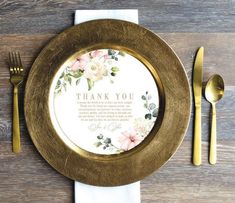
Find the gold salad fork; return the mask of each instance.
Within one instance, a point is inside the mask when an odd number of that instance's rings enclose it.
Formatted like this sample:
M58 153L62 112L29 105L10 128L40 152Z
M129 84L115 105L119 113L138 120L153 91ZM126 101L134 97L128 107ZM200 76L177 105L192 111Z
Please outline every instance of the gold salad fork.
M20 153L21 149L20 138L20 132L19 117L18 98L18 88L20 84L23 80L23 68L19 52L11 52L9 53L9 57L10 77L10 81L14 88L13 89L13 133L13 152L16 153Z

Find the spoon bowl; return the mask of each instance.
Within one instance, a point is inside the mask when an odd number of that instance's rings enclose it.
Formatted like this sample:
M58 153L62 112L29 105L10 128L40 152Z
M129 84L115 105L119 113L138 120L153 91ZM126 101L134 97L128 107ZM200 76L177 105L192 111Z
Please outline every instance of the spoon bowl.
M216 74L209 78L209 80L206 85L205 92L205 96L207 100L211 103L215 103L217 102L223 97L224 93L224 82L221 76Z
M215 164L216 162L217 157L216 148L216 111L215 104L223 97L224 93L224 82L221 76L216 74L217 75L213 75L208 81L206 85L205 92L205 96L207 100L211 103L212 107L212 115L211 130L210 147L210 151L209 160L210 164Z

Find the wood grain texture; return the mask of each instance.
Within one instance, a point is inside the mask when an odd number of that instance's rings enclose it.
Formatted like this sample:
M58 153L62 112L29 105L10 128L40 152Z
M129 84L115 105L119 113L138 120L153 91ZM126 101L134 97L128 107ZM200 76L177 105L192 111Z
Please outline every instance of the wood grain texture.
M141 0L124 0L120 1L110 0L97 0L93 1L77 0L72 0L68 1L64 0L51 1L45 0L30 1L20 0L16 1L8 0L0 0L0 33L3 34L7 33L11 34L20 33L56 33L60 32L64 29L70 27L73 23L71 19L76 9L122 9L139 8L139 14L140 24L159 32L235 32L235 4L234 0L200 0L196 1L192 0L149 0L145 1Z
M204 82L211 74L218 73L224 77L226 86L225 96L217 106L218 158L218 164L214 166L209 165L207 159L208 153L209 121L209 105L203 98L202 135L203 163L202 167L195 167L191 164L192 142L192 124L193 112L192 112L190 125L183 143L177 152L169 162L158 171L141 181L141 187L142 203L162 203L177 202L206 203L235 202L235 107L235 68L234 64L235 46L235 0L209 0L205 1L181 0L129 0L117 1L113 0L79 1L73 0L67 1L63 0L53 1L44 0L30 1L24 1L0 0L0 138L0 203L25 202L73 202L73 182L54 171L37 152L30 139L24 122L23 111L23 88L21 88L20 105L21 110L20 115L23 153L16 157L11 151L11 119L12 89L8 81L9 77L7 62L8 51L18 49L21 53L23 62L26 69L26 75L38 53L54 35L73 25L73 14L75 9L116 9L135 8L139 9L140 24L156 32L172 46L184 64L188 76L191 81L193 59L197 48L203 45L205 50Z
M218 164L211 166L207 162L208 152L209 122L209 104L203 99L202 133L203 165L200 167L195 167L191 164L192 146L192 123L193 113L191 116L191 120L187 134L182 145L170 161L158 171L141 181L141 194L143 203L162 202L229 202L235 202L235 155L234 157L235 149L235 87L233 59L235 52L235 34L230 33L204 34L181 33L173 34L160 33L160 36L168 42L173 47L185 66L186 71L191 82L192 65L196 49L203 44L206 56L205 60L204 77L204 82L212 74L218 72L224 76L226 87L225 96L217 106L218 158ZM9 76L8 67L6 61L8 51L16 49L21 51L22 59L27 72L35 58L41 49L55 35L47 34L39 35L0 35L0 95L2 95L2 99L0 99L0 113L1 117L0 128L0 202L73 202L73 182L59 174L47 164L45 160L37 152L30 139L25 125L22 110L20 113L23 153L18 156L14 155L11 151L11 103L12 97L10 84L8 81ZM20 105L23 109L23 88L21 88Z

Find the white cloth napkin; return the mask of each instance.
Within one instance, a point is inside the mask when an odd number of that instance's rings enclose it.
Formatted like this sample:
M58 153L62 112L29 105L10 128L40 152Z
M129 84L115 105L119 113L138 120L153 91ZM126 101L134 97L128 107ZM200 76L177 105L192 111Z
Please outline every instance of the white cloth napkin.
M101 187L84 184L79 182L75 181L75 203L140 203L140 182L136 182L128 185L113 187ZM138 24L138 10L132 9L126 9L124 10L76 10L74 24L78 24L87 21L97 19L117 19L129 21Z

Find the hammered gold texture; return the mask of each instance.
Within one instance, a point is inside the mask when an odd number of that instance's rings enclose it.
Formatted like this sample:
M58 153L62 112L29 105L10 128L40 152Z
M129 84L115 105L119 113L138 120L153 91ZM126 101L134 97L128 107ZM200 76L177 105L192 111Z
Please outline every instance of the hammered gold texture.
M35 145L38 150L51 166L64 175L71 179L92 185L107 186L113 186L122 185L137 181L142 179L162 166L175 152L181 143L186 132L188 126L191 107L191 96L188 81L182 64L174 52L162 39L152 32L138 25L129 22L117 20L94 20L70 28L61 33L55 38L44 48L35 61L28 76L25 92L25 117L28 130ZM75 148L62 140L57 134L50 119L48 102L49 98L49 90L53 79L57 71L66 60L77 52L83 53L96 48L111 48L122 49L128 52L143 62L153 75L158 86L160 95L160 115L155 126L148 137L137 147L127 152L116 155L99 155L87 152L79 148Z

